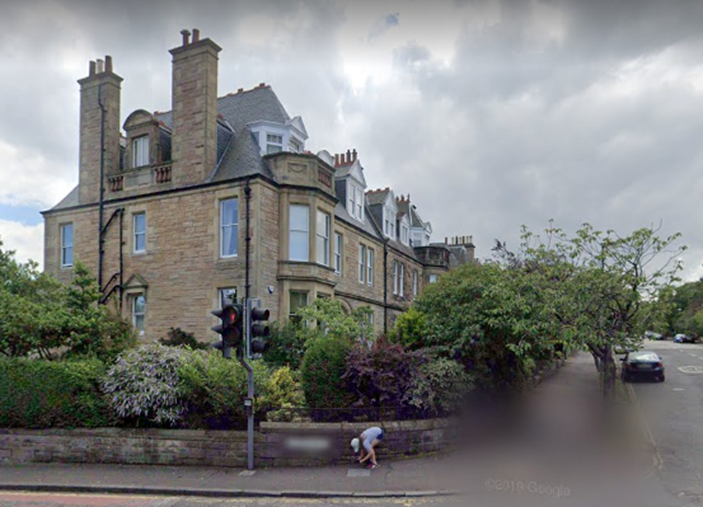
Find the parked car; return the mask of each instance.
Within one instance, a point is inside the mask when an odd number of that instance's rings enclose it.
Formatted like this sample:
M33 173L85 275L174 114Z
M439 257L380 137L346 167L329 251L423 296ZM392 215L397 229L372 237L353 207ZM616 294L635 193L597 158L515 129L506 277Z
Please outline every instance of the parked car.
M645 338L652 340L665 340L665 338L662 334L650 331L646 331L645 334Z
M673 341L675 343L695 343L696 339L688 335L684 334L676 334Z
M629 382L638 379L646 379L664 382L665 378L665 372L663 363L660 357L655 353L651 351L638 351L629 353L620 361L623 361L622 370L622 381Z

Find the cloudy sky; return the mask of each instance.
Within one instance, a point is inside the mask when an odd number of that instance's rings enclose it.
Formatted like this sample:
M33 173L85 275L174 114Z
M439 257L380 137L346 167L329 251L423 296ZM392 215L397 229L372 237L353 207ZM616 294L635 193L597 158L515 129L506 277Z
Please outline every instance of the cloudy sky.
M335 152L357 148L370 188L391 186L399 194L409 193L424 219L432 221L435 241L450 235L473 235L479 257L489 256L494 237L516 244L520 225L542 230L551 218L568 231L585 222L623 232L662 222L662 235L680 231L690 248L684 255L686 279L703 276L703 211L697 208L703 194L703 2L678 0L373 1L295 0L268 1L24 1L0 1L0 238L23 259L42 260L43 225L39 211L53 206L78 182L78 80L87 74L89 60L112 54L115 71L123 77L122 119L137 109L170 110L170 48L180 45L180 29L196 27L220 45L219 94L269 82L291 115L302 115L310 135L307 149Z

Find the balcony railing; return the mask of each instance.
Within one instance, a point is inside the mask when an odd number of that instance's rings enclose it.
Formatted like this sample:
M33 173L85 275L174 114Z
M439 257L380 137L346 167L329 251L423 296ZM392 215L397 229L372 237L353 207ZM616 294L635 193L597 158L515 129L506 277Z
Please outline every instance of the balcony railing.
M147 166L125 171L118 175L112 175L107 178L109 190L112 192L118 192L136 187L165 184L172 181L172 163L170 162L154 166Z
M171 162L167 164L164 164L154 167L154 179L155 183L159 184L166 183L170 182L172 177L171 172L172 166Z
M109 189L113 192L122 191L124 186L124 178L121 174L116 176L109 176L108 181Z

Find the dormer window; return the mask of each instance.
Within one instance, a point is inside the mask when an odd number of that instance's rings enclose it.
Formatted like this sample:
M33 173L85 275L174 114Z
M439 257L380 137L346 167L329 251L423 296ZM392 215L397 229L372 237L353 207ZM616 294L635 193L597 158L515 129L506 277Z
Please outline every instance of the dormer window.
M396 213L391 208L386 206L384 209L384 234L388 237L392 239L396 239Z
M289 151L295 153L301 153L302 151L302 147L301 143L300 143L292 137L291 137L289 141Z
M149 137L145 135L132 139L132 155L133 167L135 168L149 165Z
M283 151L283 136L281 135L267 133L267 144L266 153L269 154L279 153L279 152Z
M401 224L401 242L406 245L408 245L409 241L409 229L405 224Z
M362 189L356 185L350 182L348 190L348 210L351 216L363 222L364 218L364 193Z

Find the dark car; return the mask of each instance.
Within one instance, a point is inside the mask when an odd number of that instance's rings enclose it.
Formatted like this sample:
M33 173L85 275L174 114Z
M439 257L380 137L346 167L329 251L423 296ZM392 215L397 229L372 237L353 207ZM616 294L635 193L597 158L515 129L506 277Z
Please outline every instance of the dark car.
M663 364L661 359L655 352L647 351L629 352L623 359L622 376L623 381L627 382L639 379L648 380L654 380L662 382L665 380L665 373Z
M674 343L695 343L696 339L688 335L684 334L676 334L674 339Z

